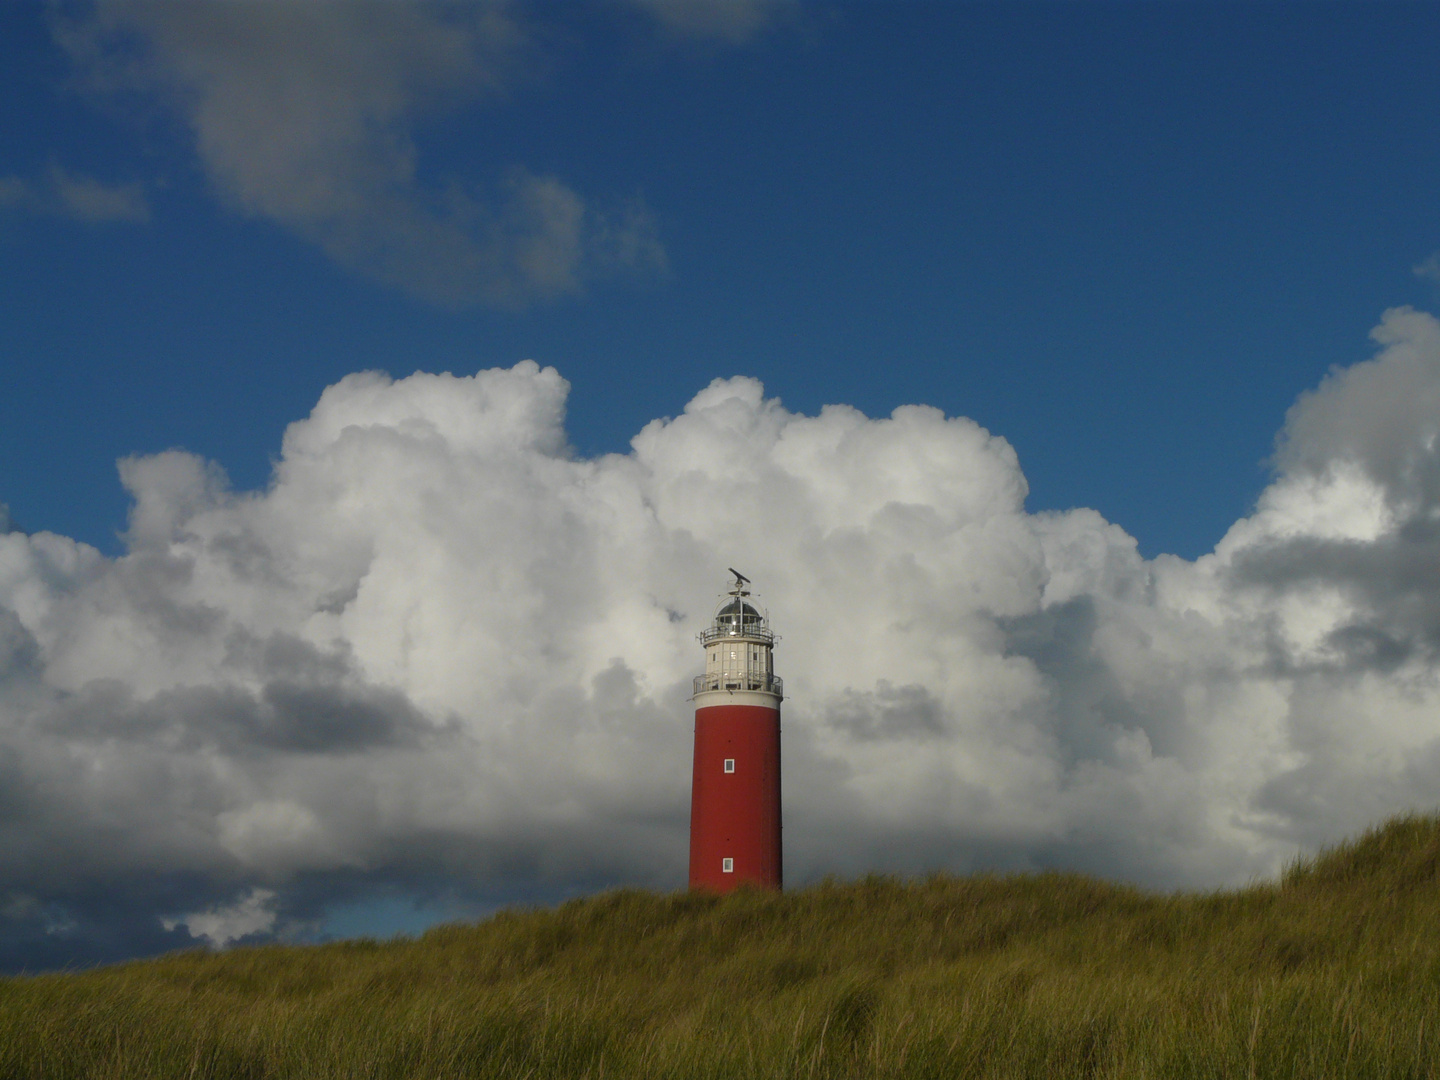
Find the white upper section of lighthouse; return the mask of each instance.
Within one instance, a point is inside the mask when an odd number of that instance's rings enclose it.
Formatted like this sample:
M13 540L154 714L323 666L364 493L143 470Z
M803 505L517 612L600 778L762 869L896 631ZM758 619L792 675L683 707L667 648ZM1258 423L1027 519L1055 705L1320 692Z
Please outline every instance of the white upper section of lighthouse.
M697 696L708 692L731 693L740 692L770 695L777 701L783 696L781 679L774 675L772 650L777 637L769 628L765 616L748 602L748 580L734 570L736 580L727 600L716 613L711 626L698 636L706 652L705 674L695 678L694 691Z

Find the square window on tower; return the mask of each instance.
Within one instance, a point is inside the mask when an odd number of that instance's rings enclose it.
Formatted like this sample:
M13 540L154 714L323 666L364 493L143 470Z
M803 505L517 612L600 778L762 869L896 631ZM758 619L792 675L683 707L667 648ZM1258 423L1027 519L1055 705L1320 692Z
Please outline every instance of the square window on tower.
M735 759L726 758L723 763L723 771L727 774L733 774L735 771Z
M722 873L733 873L734 867L734 862L733 858L722 858Z

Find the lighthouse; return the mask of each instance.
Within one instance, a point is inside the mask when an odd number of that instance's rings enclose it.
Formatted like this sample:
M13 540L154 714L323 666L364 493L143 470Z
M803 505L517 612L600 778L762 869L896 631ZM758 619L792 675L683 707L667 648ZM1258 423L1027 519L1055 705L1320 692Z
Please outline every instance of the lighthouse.
M778 890L782 885L780 750L780 704L783 696L781 679L774 675L772 654L776 638L763 615L749 601L749 579L732 569L735 581L709 627L698 636L705 651L705 673L694 679L695 716L689 875L689 887L725 892L745 883Z

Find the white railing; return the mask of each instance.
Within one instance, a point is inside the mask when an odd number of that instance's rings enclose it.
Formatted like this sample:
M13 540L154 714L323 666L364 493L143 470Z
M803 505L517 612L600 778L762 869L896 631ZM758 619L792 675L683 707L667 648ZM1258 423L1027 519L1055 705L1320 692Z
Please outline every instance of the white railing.
M702 632L699 636L700 641L706 645L718 640L727 640L732 638L738 640L752 640L773 645L775 640L775 634L766 627L751 624L743 628L726 625L715 625Z
M715 673L695 676L693 686L695 695L705 691L722 690L744 690L770 692L783 699L783 682L781 678L771 675L744 673Z

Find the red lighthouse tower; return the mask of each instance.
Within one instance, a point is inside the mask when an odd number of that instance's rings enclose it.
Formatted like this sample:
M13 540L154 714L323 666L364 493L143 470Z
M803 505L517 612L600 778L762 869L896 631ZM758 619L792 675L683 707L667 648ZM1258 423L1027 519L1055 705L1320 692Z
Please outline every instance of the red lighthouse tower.
M732 569L736 579L726 602L699 638L706 652L705 674L695 678L694 699L696 705L689 876L689 887L725 892L745 883L776 889L782 888L780 753L780 704L783 696L781 679L774 677L772 651L776 638L763 615L749 603L748 579Z

